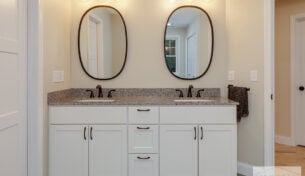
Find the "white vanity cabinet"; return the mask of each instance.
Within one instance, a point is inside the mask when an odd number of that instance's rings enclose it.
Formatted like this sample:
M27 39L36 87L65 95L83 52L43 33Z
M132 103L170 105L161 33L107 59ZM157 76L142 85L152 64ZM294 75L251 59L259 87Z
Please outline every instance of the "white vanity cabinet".
M103 175L108 176L236 176L237 172L236 105L196 105L188 106L184 105L166 106L88 106L50 106L49 111L50 132L49 153L49 176L99 176Z

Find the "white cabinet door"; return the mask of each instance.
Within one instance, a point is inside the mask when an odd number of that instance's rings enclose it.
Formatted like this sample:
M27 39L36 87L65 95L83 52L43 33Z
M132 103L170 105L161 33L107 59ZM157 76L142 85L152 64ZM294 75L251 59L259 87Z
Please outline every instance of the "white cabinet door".
M89 176L127 176L127 127L124 125L94 125L89 127L89 136L90 140L89 145Z
M129 157L129 176L158 176L159 174L159 159L158 154L130 154Z
M88 126L82 125L50 125L50 147L49 151L50 151L49 155L50 161L49 176L88 176Z
M230 176L237 175L236 170L237 165L236 160L236 125L204 125L199 127L199 176Z
M161 125L160 128L160 176L198 176L198 133L197 135L198 130L197 125Z

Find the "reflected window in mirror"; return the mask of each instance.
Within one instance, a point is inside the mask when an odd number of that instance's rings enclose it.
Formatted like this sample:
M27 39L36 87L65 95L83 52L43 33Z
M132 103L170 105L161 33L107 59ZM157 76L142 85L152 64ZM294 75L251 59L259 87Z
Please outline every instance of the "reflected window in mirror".
M127 35L126 26L123 18L119 11L109 6L96 6L86 11L81 20L79 28L78 41L80 62L83 69L87 75L94 79L101 80L107 80L112 79L118 76L122 71L124 67L126 62L127 50Z
M209 68L210 67L213 55L213 47L214 43L213 34L213 27L211 19L207 13L207 12L200 8L195 6L182 6L173 11L167 21L164 39L164 49L165 61L169 71L175 76L181 79L190 80L197 79L205 75Z

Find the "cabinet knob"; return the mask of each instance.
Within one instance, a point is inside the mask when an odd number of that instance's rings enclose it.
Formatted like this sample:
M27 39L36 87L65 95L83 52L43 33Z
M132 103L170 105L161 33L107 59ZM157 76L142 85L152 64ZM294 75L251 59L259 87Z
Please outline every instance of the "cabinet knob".
M304 91L305 90L304 86L300 86L299 89L300 91Z

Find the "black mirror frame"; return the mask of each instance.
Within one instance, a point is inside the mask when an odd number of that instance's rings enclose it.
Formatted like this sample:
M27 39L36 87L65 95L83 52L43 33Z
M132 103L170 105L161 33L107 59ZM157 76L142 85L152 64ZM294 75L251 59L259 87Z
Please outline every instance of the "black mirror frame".
M83 15L80 21L78 31L78 50L79 58L81 65L82 68L85 73L91 78L97 80L111 80L117 77L121 74L125 67L127 59L128 47L128 42L127 29L125 21L121 13L115 8L110 6L104 5L97 5L99 6L94 6L88 9ZM124 27L125 35L126 39L125 44L126 48L125 53L125 57L124 62L120 71L115 75L109 78L97 78L93 76L86 70L82 61L81 55L80 44L80 34L82 23L84 19L84 18L91 10L97 8L101 8L99 7L103 7L112 9L116 11L120 16L122 20Z
M169 72L174 76L179 79L184 80L195 80L199 79L205 75L208 71L211 66L212 60L214 53L214 31L213 24L211 18L207 12L202 8L197 6L189 5L185 5L177 8L172 11L167 20L165 25L164 40L164 60ZM167 25L171 17L177 10L181 9L183 8L195 8L200 10L206 14L209 20L211 27L211 32L212 38L211 45L212 43L211 50L211 54L209 63L206 69L200 76L193 78L183 78L178 76L171 72L169 66L166 61L166 58L165 53L166 53L165 49L166 41Z

